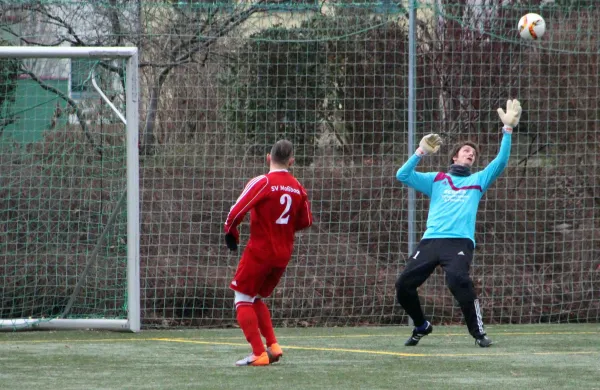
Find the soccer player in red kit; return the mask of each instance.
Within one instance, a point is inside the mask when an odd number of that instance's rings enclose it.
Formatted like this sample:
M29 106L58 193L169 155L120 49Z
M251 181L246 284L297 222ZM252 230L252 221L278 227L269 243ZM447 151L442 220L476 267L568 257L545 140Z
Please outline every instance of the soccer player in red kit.
M230 250L236 250L239 242L239 233L237 227L250 210L250 238L243 253L230 287L235 293L235 301L237 321L252 349L252 354L236 362L236 366L263 366L279 360L283 352L276 339L272 325L270 311L262 299L271 295L288 265L292 254L295 233L312 225L312 215L306 191L298 181L288 170L294 161L292 143L286 140L281 140L275 143L267 157L270 168L269 173L254 178L248 182L235 204L231 208L225 224L225 241ZM266 338L266 350L260 335Z

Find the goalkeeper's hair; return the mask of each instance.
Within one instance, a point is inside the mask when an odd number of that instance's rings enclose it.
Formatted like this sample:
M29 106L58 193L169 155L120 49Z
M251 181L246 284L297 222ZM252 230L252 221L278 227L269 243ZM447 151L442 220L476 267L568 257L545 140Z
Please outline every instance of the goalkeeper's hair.
M270 153L272 161L278 164L284 164L288 163L290 159L293 155L293 146L291 142L287 140L278 140L273 146Z
M461 142L454 145L449 155L450 165L454 164L454 162L453 158L457 156L458 153L463 146L468 146L472 147L475 151L475 159L476 161L480 154L480 150L478 144L470 140L466 140Z

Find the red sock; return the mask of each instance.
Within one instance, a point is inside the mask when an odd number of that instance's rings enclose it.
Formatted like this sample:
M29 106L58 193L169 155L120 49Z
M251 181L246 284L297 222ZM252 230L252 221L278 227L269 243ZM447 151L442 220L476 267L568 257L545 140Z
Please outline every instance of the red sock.
M270 312L266 304L260 299L256 299L253 305L258 321L258 326L262 335L265 337L267 346L271 346L272 344L277 343L277 341L272 324Z
M259 356L266 351L260 335L257 316L253 308L252 304L242 302L237 304L236 310L237 320L248 342L251 344L254 356Z

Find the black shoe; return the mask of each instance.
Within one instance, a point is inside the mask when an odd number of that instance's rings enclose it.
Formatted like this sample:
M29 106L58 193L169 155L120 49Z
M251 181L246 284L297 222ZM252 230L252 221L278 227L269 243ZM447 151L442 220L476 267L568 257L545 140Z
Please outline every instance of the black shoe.
M492 340L485 335L484 335L477 337L475 340L475 344L483 348L489 347L493 344Z
M419 342L421 338L431 333L432 333L432 328L433 330L431 323L428 323L428 325L425 330L419 330L415 327L413 330L412 336L405 342L405 346L416 346Z

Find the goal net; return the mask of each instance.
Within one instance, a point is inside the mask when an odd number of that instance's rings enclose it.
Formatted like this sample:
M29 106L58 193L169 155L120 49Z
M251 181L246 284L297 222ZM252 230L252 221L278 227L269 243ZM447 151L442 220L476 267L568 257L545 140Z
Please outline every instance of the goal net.
M0 47L0 285L0 330L28 328L97 328L136 331L140 329L139 281L139 222L137 141L138 113L137 48L52 47Z

